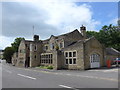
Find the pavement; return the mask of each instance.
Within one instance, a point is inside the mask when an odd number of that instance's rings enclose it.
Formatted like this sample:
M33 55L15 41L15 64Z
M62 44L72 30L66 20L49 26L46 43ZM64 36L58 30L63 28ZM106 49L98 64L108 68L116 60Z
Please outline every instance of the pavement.
M82 71L76 70L51 70L35 68L23 68L17 67L7 64L3 63L5 64L2 64L2 88L65 88L77 90L79 88L118 88L118 68L104 69L94 69Z

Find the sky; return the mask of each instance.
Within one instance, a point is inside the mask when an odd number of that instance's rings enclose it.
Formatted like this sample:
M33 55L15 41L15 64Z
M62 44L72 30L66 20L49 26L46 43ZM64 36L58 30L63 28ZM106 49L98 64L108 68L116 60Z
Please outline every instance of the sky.
M19 37L23 37L28 40L32 40L33 36L33 34L35 34L39 35L41 40L48 39L51 35L55 35L56 36L62 34L67 33L76 29L80 30L79 29L82 25L86 26L87 30L90 31L99 31L102 27L102 26L111 24L116 25L117 25L118 15L118 2L60 2L60 0L56 2L48 2L36 0L37 1L25 2L0 2L0 6L2 7L2 10L0 10L0 18L2 22L0 22L0 28L2 32L1 31L0 38L0 49L4 49L6 47L11 45L15 38ZM33 30L33 25L34 27L34 33Z

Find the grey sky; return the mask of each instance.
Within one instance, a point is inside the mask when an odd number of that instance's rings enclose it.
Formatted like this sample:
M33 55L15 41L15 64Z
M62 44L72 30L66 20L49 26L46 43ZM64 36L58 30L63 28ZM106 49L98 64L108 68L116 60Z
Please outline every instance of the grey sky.
M14 39L18 37L23 37L27 39L32 39L33 33L33 24L35 28L34 33L35 34L39 35L41 40L49 38L52 35L58 35L72 31L75 29L79 29L82 24L86 26L87 28L87 30L96 30L96 27L102 24L101 23L101 22L93 18L93 14L95 14L92 10L90 4L82 3L68 2L70 3L61 2L58 0L55 2L46 2L43 0L32 0L29 2L3 2L2 5L2 30L2 36L0 36L0 41L2 42L0 45L0 49L4 49L6 46L10 46ZM115 20L117 20L116 18ZM1 25L0 27L1 29Z
M32 36L33 33L32 28L34 24L35 28L35 34L39 34L42 36L40 37L46 38L47 34L42 31L44 31L50 34L53 34L53 31L57 30L57 28L51 25L49 25L45 23L44 22L45 19L49 18L49 16L47 16L47 12L43 11L45 10L40 10L40 12L36 10L36 9L29 6L22 5L18 3L14 3L12 2L10 3L6 2L8 3L3 3L2 14L3 18L2 16L3 32L1 33L5 36L10 37L15 37L19 36L28 37ZM55 35L55 32L54 33Z

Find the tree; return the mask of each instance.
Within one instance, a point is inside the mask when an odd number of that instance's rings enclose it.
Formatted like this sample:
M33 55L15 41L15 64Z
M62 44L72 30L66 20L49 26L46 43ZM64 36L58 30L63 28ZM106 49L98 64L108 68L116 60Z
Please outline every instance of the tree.
M6 47L3 54L3 58L6 59L6 62L11 63L11 58L13 54L15 51L13 47Z
M119 52L120 50L120 27L118 26L114 26L111 24L108 26L106 25L102 27L100 31L99 32L91 31L87 31L87 36L89 37L93 36L97 39L98 39L99 42L103 44L107 47L112 47L118 50Z
M18 52L18 48L21 41L25 39L20 37L18 38L16 38L13 43L11 43L12 46L15 50L15 52Z

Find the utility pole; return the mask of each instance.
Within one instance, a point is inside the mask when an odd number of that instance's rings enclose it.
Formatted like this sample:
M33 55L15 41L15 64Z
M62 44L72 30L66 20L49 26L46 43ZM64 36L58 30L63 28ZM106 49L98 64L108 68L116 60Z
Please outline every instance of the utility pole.
M34 36L34 24L33 26L33 38Z

